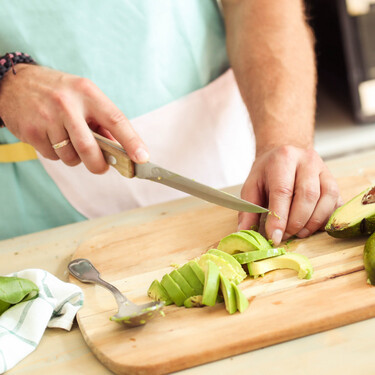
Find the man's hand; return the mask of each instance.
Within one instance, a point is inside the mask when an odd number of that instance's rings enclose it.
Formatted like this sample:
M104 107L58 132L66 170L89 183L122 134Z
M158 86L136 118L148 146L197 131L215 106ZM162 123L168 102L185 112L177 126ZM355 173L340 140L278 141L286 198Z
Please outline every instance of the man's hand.
M54 160L60 159L66 164L73 167L82 161L89 170L94 173L104 173L108 168L101 151L91 132L93 130L119 142L134 162L140 163L148 161L148 151L140 138L133 129L129 121L121 111L90 80L39 66L23 64L17 64L15 76L10 70L1 81L0 90L0 115L9 130L22 141L30 144L45 157ZM71 143L61 148L54 150L51 145L61 142L66 139L70 139Z
M251 171L242 189L241 197L256 204L269 208L270 212L266 217L265 230L268 238L272 239L276 247L282 241L294 235L300 238L307 237L324 226L333 210L341 204L338 187L330 172L316 152L311 149L308 150L291 146L282 146L270 150L258 156L255 161ZM239 229L247 229L254 225L259 225L259 215L241 212L239 216Z

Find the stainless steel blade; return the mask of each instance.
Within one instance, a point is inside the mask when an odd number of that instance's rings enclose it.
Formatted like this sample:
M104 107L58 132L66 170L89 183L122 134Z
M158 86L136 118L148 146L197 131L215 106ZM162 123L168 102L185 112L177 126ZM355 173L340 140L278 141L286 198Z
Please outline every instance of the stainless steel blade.
M269 210L241 199L222 191L213 188L182 176L167 170L152 163L148 162L143 164L135 164L135 175L139 178L154 181L200 198L209 202L235 210L239 211L255 213L261 213L268 212Z

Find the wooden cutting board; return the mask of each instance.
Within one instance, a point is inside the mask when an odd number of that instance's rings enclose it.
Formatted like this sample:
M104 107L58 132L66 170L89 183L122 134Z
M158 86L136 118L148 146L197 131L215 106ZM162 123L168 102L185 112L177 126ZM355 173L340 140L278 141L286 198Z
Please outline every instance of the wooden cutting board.
M280 270L269 273L263 278L253 280L247 279L240 285L250 303L248 310L242 314L228 315L222 303L212 307L187 309L183 307L169 306L165 308L165 317L157 317L144 326L130 329L108 320L117 311L115 301L111 294L101 287L82 283L70 276L70 281L79 284L84 290L85 302L77 317L81 331L88 345L103 364L117 374L157 374L168 373L314 333L362 320L375 316L375 288L367 285L362 256L365 238L346 240L332 239L323 231L306 239L292 241L287 249L309 256L315 271L311 280L299 280L293 270ZM137 304L149 301L146 293L151 282L173 269L172 264L181 264L203 253L224 236L236 230L237 212L206 204L203 208L158 219L143 225L121 227L100 234L79 246L73 258L88 258L95 264L104 279L112 283ZM339 179L342 196L347 200L371 184L375 173Z

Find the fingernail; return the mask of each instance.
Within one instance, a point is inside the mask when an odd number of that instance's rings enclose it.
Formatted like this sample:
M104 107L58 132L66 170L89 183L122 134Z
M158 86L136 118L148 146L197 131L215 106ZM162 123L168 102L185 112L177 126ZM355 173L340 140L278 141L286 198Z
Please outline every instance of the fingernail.
M146 162L149 160L149 156L148 152L144 149L142 148L138 148L135 152L135 156L137 160L137 161L141 163Z
M308 229L304 228L303 229L299 231L296 235L296 236L300 238L304 238L310 235L310 231Z
M288 233L286 231L283 236L282 240L286 240L292 236Z
M272 240L274 245L276 246L280 244L282 238L282 234L283 234L281 230L280 229L276 229L273 233L271 237Z

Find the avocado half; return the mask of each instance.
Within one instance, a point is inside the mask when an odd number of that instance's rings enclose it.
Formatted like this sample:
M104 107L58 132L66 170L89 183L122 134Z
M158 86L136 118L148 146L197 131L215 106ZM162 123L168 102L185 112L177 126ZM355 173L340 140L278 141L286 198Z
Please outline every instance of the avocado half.
M348 238L369 235L375 232L375 186L368 188L342 206L336 209L331 216L325 227L326 232L330 235L337 238Z

